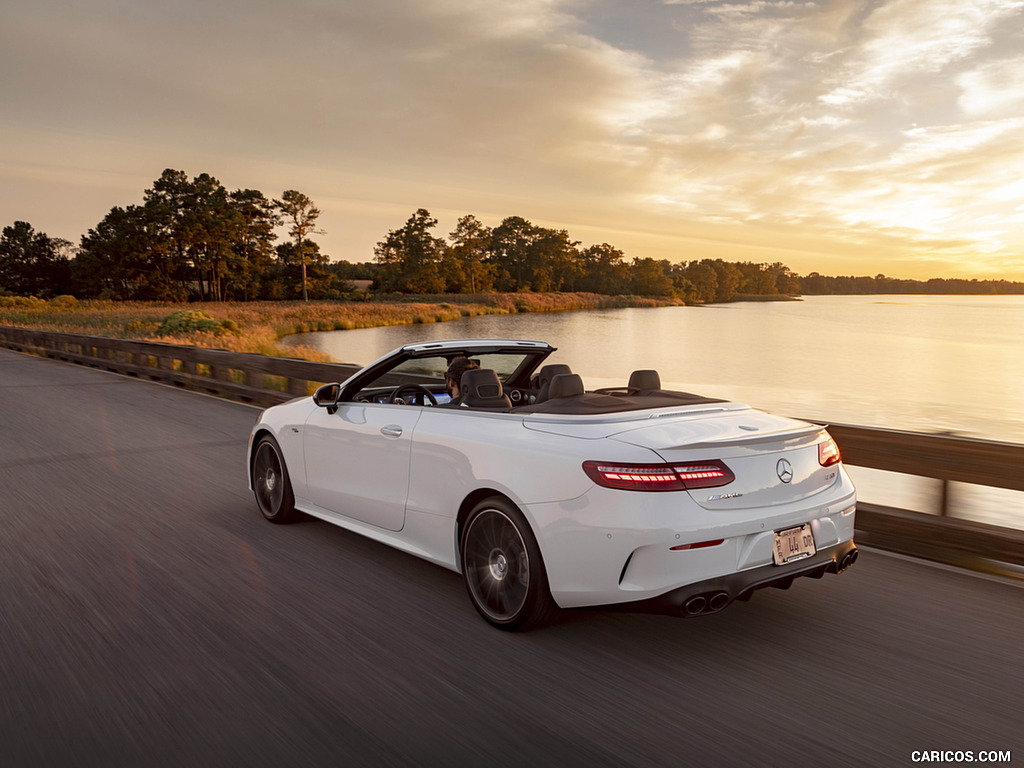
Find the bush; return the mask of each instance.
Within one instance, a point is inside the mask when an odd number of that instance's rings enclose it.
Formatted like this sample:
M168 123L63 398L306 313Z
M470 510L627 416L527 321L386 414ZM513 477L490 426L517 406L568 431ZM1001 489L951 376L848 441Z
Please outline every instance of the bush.
M193 333L209 333L215 335L222 335L228 333L236 335L241 335L237 324L231 320L217 320L201 311L179 310L166 317L156 333L160 336L178 336Z
M47 302L34 296L4 296L0 298L0 307L7 308L24 308L39 309L47 306Z

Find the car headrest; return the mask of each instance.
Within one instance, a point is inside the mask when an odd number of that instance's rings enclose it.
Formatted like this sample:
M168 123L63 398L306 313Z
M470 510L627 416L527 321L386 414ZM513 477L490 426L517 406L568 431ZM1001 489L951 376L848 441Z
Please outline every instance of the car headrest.
M581 377L577 374L559 374L553 377L550 384L548 392L548 399L577 396L584 394L584 385Z
M539 374L539 381L541 385L550 383L554 376L562 374L570 374L572 369L566 364L551 364L541 367Z
M656 370L637 370L632 372L629 379L628 386L630 389L643 390L657 390L661 389L660 376Z
M538 395L535 402L542 402L550 397L549 390L552 379L557 375L570 374L571 370L569 366L565 364L550 364L542 367L537 376Z
M474 408L511 408L511 403L508 397L504 395L501 383L495 371L491 369L472 369L464 372L461 379L460 390L462 394L462 406Z

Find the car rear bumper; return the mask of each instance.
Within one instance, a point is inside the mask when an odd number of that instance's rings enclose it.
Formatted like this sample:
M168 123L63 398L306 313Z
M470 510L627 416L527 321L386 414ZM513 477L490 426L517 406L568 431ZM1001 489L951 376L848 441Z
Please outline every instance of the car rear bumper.
M601 610L653 613L687 617L717 612L737 600L748 601L756 590L768 587L788 589L795 579L802 577L820 578L827 573L839 574L856 562L858 551L853 539L817 552L813 556L782 566L768 565L729 574L687 585L658 596L637 601L600 606Z

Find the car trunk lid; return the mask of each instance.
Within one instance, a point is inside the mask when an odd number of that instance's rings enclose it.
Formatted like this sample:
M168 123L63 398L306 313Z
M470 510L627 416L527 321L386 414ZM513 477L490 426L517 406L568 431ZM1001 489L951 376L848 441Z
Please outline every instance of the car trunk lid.
M667 462L679 464L718 460L724 462L736 477L733 481L721 487L695 489L688 492L697 504L708 510L727 510L778 505L809 498L829 488L838 480L837 466L823 467L820 462L818 445L828 439L824 427L755 411L710 415L701 421L698 429L681 430L673 423L644 426L615 435L615 440L651 449Z

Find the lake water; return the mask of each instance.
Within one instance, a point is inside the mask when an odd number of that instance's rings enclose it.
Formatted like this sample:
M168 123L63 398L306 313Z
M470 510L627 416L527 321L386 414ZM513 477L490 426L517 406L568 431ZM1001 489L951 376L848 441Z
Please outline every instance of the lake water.
M663 386L743 402L764 410L811 420L928 432L944 432L1012 442L1024 442L1024 296L843 296L809 297L797 302L749 302L703 306L486 316L441 323L296 335L284 340L321 349L338 361L365 364L406 343L451 338L516 338L544 340L559 348L549 361L566 363L583 377L588 389L625 384L631 370L650 367L660 371ZM938 482L851 467L863 500L934 512ZM1024 493L955 485L951 494L952 514L1024 528Z

